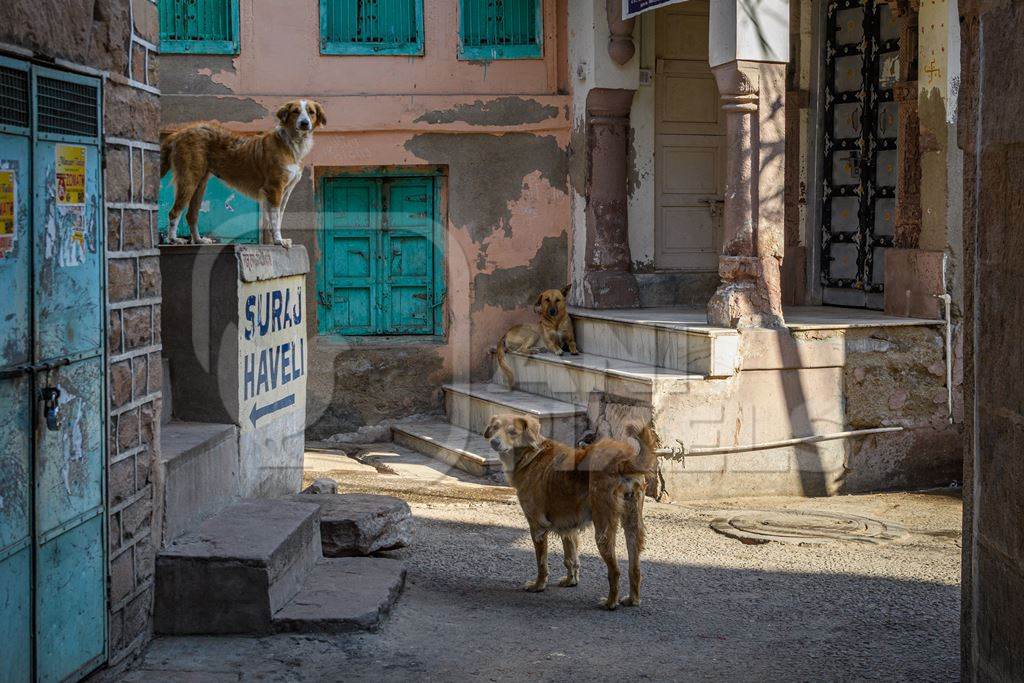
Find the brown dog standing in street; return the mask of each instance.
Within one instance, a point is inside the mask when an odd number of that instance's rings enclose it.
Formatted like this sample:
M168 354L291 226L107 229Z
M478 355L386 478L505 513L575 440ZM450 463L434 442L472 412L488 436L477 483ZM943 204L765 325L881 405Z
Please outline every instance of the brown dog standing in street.
M629 559L630 592L620 603L629 606L639 605L641 581L640 554L644 546L643 507L646 475L655 469L657 438L649 427L633 424L626 425L627 432L641 443L637 454L627 442L604 438L583 448L574 448L542 436L540 422L531 416L510 415L493 416L484 434L498 453L508 480L514 487L528 523L536 554L537 577L524 588L532 592L544 591L548 580L547 537L550 531L562 537L566 575L558 584L564 587L576 586L579 578L578 544L580 532L593 521L598 549L607 566L609 591L602 605L613 610L619 605L619 570L615 551L617 531L621 523L625 536Z
M525 324L512 327L499 340L496 353L498 365L505 376L510 388L514 386L515 380L513 371L506 361L505 356L507 351L526 353L533 353L545 349L557 355L562 355L565 347L573 355L578 355L573 326L567 310L565 298L571 287L571 283L560 289L551 289L541 292L533 305L541 317L539 324Z

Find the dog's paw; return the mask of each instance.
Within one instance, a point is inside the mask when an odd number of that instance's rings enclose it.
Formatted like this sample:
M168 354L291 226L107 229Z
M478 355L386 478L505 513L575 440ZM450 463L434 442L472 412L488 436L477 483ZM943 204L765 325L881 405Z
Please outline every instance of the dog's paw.
M543 592L546 587L546 581L532 581L524 584L522 588L528 592Z
M617 599L611 598L607 598L600 601L599 606L607 610L612 611L616 610L619 604Z
M580 355L580 352L577 350L570 350L570 354L575 356Z
M292 246L292 240L289 238L280 238L274 240L274 243L288 249Z
M563 587L574 587L578 585L578 577L567 576L559 581L558 586Z
M205 237L197 237L193 244L212 244L216 242L213 238Z
M189 243L189 239L175 236L176 237L168 237L166 244L177 245L183 245Z
M635 598L631 596L622 599L620 602L621 605L629 607L630 606L641 606L641 599L638 597Z

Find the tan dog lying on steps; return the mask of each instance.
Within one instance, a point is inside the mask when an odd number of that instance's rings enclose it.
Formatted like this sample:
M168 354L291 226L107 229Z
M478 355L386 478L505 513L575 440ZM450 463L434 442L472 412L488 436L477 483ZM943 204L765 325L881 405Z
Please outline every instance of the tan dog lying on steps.
M540 323L518 325L509 329L498 342L496 354L498 364L504 375L510 388L514 386L515 380L513 371L504 358L507 351L512 351L531 354L541 350L546 350L558 355L563 355L563 348L567 348L571 354L578 355L572 322L567 310L565 297L572 285L567 285L560 290L556 289L545 290L539 294L534 304L535 309L541 316Z
M498 453L508 480L514 487L528 523L536 554L537 577L524 588L533 592L544 591L548 580L547 537L551 531L562 538L567 575L558 584L564 587L577 586L579 575L578 543L580 532L593 521L598 549L607 566L609 591L602 605L608 609L615 609L619 603L619 570L615 550L618 527L622 525L628 550L630 587L629 596L621 601L622 605L639 606L641 581L640 554L644 545L643 505L645 492L645 476L655 468L657 439L649 427L633 424L626 425L626 433L637 438L640 444L639 454L626 442L605 438L583 448L575 448L542 436L540 422L530 416L500 415L492 417L484 435Z

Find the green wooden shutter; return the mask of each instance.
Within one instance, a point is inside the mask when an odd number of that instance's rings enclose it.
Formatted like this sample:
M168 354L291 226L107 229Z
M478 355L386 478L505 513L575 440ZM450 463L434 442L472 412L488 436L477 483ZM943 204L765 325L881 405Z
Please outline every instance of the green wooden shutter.
M375 179L340 179L324 184L324 224L325 228L324 261L324 281L320 285L320 330L324 332L352 335L377 333L380 327L379 312L381 300L379 269L381 228L380 181Z
M541 0L461 0L460 11L460 59L485 60L537 58L542 57L542 33Z
M398 178L385 181L385 213L383 240L384 267L382 280L387 332L397 334L428 334L433 332L434 284L433 231L434 227L433 204L433 179L429 177L414 178Z
M321 54L357 55L362 54L407 55L423 54L423 0L320 0Z
M237 54L239 50L239 25L238 0L159 0L159 13L161 44L161 51L169 53L225 54Z
M329 178L324 181L322 192L324 238L318 285L319 329L322 334L362 335L381 334L440 334L440 303L442 299L440 237L436 214L437 200L435 178L429 175L409 177L367 178Z

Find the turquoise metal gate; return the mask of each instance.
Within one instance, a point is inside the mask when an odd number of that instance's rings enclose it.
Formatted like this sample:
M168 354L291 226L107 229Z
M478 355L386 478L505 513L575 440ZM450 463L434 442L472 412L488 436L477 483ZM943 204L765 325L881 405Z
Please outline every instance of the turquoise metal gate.
M80 677L103 661L105 654L104 448L103 263L100 192L100 83L94 79L5 60L0 62L0 317L0 400L11 408L0 421L0 680L58 681Z

